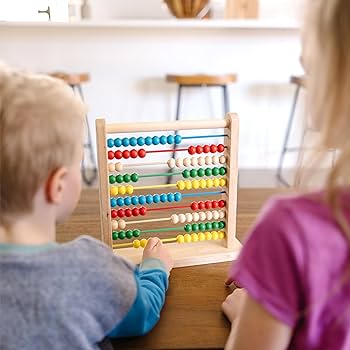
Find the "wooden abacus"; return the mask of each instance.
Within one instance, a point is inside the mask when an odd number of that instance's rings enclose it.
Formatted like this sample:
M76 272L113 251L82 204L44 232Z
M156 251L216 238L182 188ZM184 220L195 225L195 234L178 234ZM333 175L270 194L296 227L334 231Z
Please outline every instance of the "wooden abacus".
M159 123L116 123L106 124L105 119L96 119L100 198L101 236L102 240L119 254L136 263L140 263L142 256L142 248L147 244L147 238L157 236L167 245L174 260L174 266L178 267L228 261L235 259L241 246L236 236L237 181L238 169L237 162L238 140L238 117L234 114L229 113L224 120L213 120L180 121ZM174 183L157 185L139 186L134 185L144 178L161 177L173 177L179 176L183 178ZM183 158L171 158L166 161L140 162L140 158L153 157L160 153L173 153L176 146L176 153L185 152L192 156ZM122 173L127 169L141 169L162 164L169 168L168 172L149 174L135 173ZM182 149L180 144L195 139L211 139L223 138L224 142L219 144L191 145ZM181 136L177 131L186 130L199 131L209 129L223 129L223 134L213 134ZM177 188L176 192L158 193L161 188ZM145 137L129 134L138 132L154 133ZM157 136L153 134L160 131L165 132L173 131L165 135ZM166 222L171 223L172 227L159 227ZM183 171L172 171L176 168L183 168ZM193 199L207 198L205 200L193 201ZM122 133L124 137L115 137ZM143 193L152 189L152 193ZM151 229L145 229L149 224ZM156 149L160 145L163 149ZM128 159L127 164L122 161Z

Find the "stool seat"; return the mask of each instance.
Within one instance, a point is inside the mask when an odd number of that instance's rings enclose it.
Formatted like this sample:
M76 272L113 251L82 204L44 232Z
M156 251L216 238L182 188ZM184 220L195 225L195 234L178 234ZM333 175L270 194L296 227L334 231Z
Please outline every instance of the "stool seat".
M90 81L90 75L87 73L69 73L61 72L57 71L59 72L54 72L48 73L49 76L60 79L67 83L69 85L79 85L86 82Z
M233 83L237 81L237 74L209 75L204 74L188 75L178 75L170 74L165 76L168 82L173 82L181 85L190 86L197 86L206 85L219 86L228 84Z
M290 81L290 82L294 84L305 88L306 86L306 79L305 75L301 75L303 76L291 76Z

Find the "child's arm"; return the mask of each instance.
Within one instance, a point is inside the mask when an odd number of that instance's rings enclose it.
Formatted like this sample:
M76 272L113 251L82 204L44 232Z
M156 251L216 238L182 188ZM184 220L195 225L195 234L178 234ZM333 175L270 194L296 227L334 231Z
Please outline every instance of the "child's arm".
M167 250L159 239L155 238L151 238L144 250L143 256L143 260L139 268L135 272L135 277L137 288L137 292L135 300L127 315L108 335L110 337L121 337L143 335L152 329L159 319L161 310L165 300L165 295L168 285L168 277L173 265L172 260Z
M236 289L225 301L222 306L223 310L232 323L231 332L226 344L225 350L248 350L252 349L267 350L279 350L286 349L289 345L292 333L292 329L272 316L258 303L252 298L242 289Z

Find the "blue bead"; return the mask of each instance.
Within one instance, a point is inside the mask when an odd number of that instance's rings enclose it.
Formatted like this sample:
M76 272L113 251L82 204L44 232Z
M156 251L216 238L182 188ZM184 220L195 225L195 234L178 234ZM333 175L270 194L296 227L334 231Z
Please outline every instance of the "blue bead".
M152 204L153 202L153 196L151 195L146 195L146 200L147 204Z
M160 201L164 203L167 202L167 194L164 194L164 193L160 195Z
M160 141L158 136L153 136L152 141L153 145L158 145Z
M122 146L122 140L120 138L116 138L115 140L114 138L114 145L115 147L119 147Z
M122 139L122 145L125 147L129 146L130 142L129 143L129 138L126 137Z
M144 205L146 202L146 197L144 195L140 195L138 198L139 202L139 204Z
M152 145L152 137L148 136L145 138L145 144L149 146L150 145Z
M132 204L131 197L125 197L124 200L124 205L127 205L128 206Z
M167 139L167 143L169 144L173 144L175 139L174 140L174 136L172 135L168 135Z
M110 138L107 140L107 145L110 149L111 148L114 146L114 140Z
M175 192L174 194L174 198L176 202L177 202L181 201L182 197L182 194L178 192Z
M169 193L168 192L167 197L168 202L173 202L175 198L174 194L173 193Z
M117 200L117 205L119 206L123 206L124 204L124 199L122 197L118 197Z
M136 146L137 145L137 141L136 137L131 137L129 140L131 146Z
M153 202L155 203L159 203L160 201L160 195L158 194L154 194L153 197Z
M143 146L145 143L145 139L143 137L139 137L138 136L137 141L138 146Z
M110 202L111 206L111 207L115 207L117 204L117 200L115 198L111 198Z
M131 202L134 206L135 205L139 204L138 196L132 196L131 198Z
M175 138L175 144L180 144L182 140L182 137L180 135L176 135Z
M159 139L160 143L163 145L165 145L167 142L167 137L164 135L162 135Z

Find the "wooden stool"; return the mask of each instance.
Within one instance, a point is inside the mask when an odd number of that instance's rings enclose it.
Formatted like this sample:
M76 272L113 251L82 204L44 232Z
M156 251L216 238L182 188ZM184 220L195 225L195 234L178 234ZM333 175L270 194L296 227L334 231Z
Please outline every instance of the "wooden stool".
M82 177L84 182L88 185L92 185L96 181L97 177L97 171L95 158L94 153L92 147L92 143L91 134L88 121L87 114L85 118L87 133L87 140L84 144L84 148L89 154L90 160L93 167L92 169L92 173L90 174L87 173L86 161L85 154L82 161ZM77 92L81 99L84 101L84 97L82 88L82 84L90 81L90 77L88 73L82 73L78 74L61 72L53 72L48 74L48 75L62 80L66 83L72 88L74 92Z

